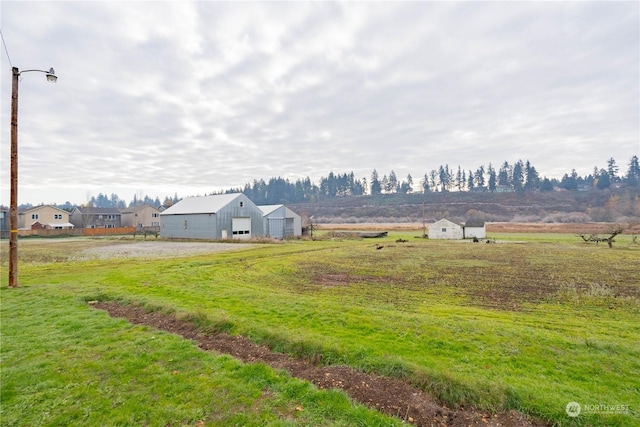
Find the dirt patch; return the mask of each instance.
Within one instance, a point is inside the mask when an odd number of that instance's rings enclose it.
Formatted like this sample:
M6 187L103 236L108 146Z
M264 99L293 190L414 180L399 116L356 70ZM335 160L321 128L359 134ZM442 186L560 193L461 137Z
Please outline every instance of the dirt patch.
M417 426L449 426L458 427L480 425L499 427L514 427L545 426L546 424L532 420L515 411L495 414L468 408L449 408L439 403L422 391L400 380L363 373L344 366L319 366L304 360L295 359L285 354L272 352L269 348L252 343L248 338L241 336L231 336L223 333L215 334L207 334L197 328L194 324L167 314L156 312L148 313L143 307L132 305L122 305L116 302L105 301L90 303L93 307L107 311L112 317L126 318L130 323L146 325L175 334L194 341L202 349L231 355L246 363L263 362L275 368L287 370L292 376L306 380L323 389L335 388L343 390L353 399L386 414L397 417Z
M247 243L227 243L164 241L161 240L157 241L130 242L124 243L106 244L90 248L82 252L84 256L90 258L108 259L115 258L153 258L176 257L186 256L249 248L254 245Z

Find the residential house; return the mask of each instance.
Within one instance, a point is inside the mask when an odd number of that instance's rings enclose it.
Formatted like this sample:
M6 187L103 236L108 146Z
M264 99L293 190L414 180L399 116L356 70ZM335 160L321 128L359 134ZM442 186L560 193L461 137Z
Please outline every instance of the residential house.
M264 232L263 213L255 204L242 193L232 193L198 197L185 198L160 213L161 224L160 236L168 238L215 239L248 239L265 236Z
M121 212L116 208L79 207L76 207L71 213L70 218L70 222L79 228L118 228L122 226L121 221Z
M9 236L9 210L5 208L0 208L0 238L8 238Z
M64 210L50 205L40 205L18 213L18 228L23 230L40 229L71 229L75 227L70 221L70 213Z
M284 205L280 204L281 205L269 205L257 206L263 213L264 223L263 227L265 236L280 239L302 235L302 221L300 216Z
M137 205L120 211L121 215L121 225L127 227L133 227L141 229L147 228L155 228L159 229L160 225L160 210L152 206L145 204Z

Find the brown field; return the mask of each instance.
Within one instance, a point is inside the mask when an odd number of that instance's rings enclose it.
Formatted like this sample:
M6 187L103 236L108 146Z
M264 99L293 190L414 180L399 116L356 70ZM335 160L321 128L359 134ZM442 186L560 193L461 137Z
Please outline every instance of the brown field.
M587 223L526 223L504 222L486 222L487 232L504 233L558 233L581 234L605 234L620 224L615 223L599 223L595 222ZM321 230L346 230L399 231L422 230L423 226L422 223L345 223L343 224L322 224L315 226ZM622 234L640 234L640 223L627 230ZM426 228L430 225L426 223Z

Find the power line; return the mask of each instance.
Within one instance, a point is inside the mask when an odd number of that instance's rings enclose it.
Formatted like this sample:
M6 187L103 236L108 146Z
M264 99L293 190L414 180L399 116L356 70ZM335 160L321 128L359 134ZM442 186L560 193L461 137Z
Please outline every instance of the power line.
M11 67L13 67L6 44L1 28L0 30L0 36L2 40L2 43L4 47L5 52L8 59L8 61Z

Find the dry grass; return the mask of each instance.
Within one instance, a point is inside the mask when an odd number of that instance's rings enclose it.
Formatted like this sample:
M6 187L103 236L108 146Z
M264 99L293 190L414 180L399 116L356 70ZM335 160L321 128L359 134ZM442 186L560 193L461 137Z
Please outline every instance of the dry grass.
M618 224L615 223L594 222L584 223L526 223L504 222L489 222L486 224L488 232L499 233L566 233L570 234L583 233L598 233L605 234ZM317 229L322 230L364 230L379 231L383 230L390 231L409 231L414 230L421 231L423 227L422 223L349 223L337 224L323 224L317 225ZM624 234L640 234L640 224L624 232ZM430 225L426 223L426 228Z

